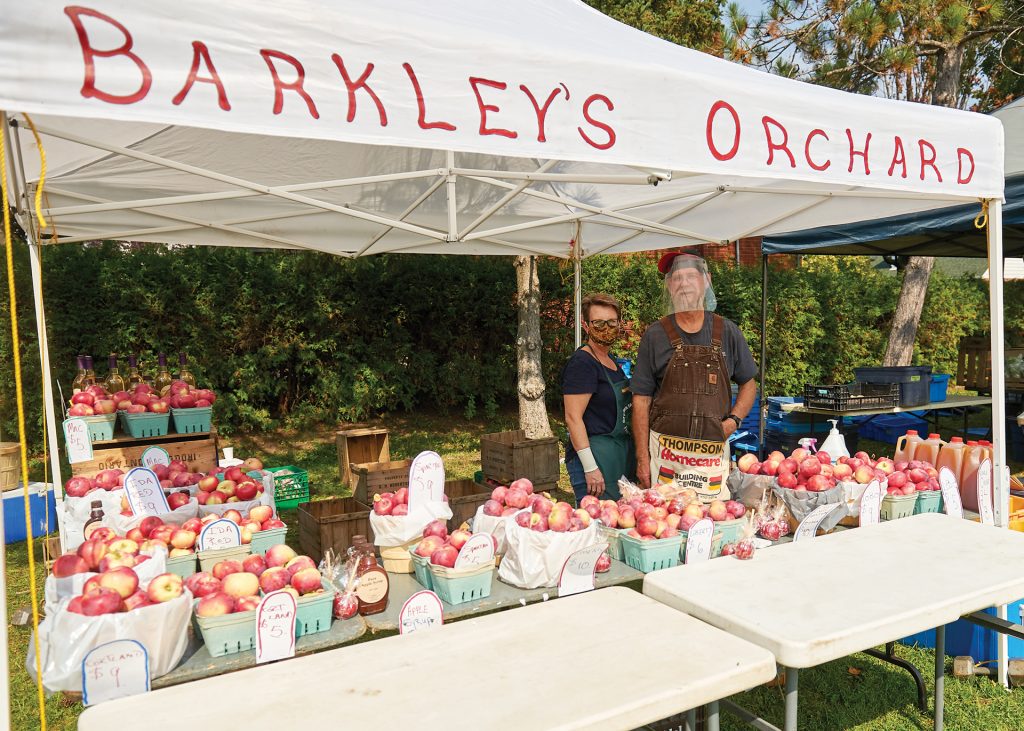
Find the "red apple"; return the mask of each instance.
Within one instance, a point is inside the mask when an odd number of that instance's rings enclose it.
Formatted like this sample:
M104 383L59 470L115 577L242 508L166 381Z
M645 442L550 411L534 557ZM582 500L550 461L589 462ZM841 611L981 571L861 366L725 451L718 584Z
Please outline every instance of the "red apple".
M314 567L306 567L298 571L291 576L290 585L302 595L308 594L323 590L322 577L319 571Z
M123 599L119 593L111 589L100 587L98 591L82 596L80 603L81 613L86 616L97 616L110 613L120 612L124 605Z
M241 562L234 560L223 560L216 563L213 567L212 572L214 576L222 581L230 574L243 572L243 568Z
M431 553L430 562L431 564L453 568L459 552L451 545L445 545Z
M245 596L254 596L258 594L259 590L259 578L254 574L242 571L228 575L223 579L222 586L222 591L233 598Z
M448 537L448 531L445 521L441 520L434 520L427 524L423 531L423 536L425 537L433 535L438 537L445 541Z
M279 544L270 547L266 552L265 556L265 560L268 567L282 567L298 555L292 548L284 544Z
M268 568L260 575L259 579L260 587L264 593L270 593L284 588L288 586L291 578L288 571L282 566L273 566Z
M74 575L80 573L86 573L90 571L90 565L81 556L74 554L65 554L55 559L52 569L53 575L58 578L62 578Z
M434 534L423 538L413 551L421 557L428 558L438 549L444 544L444 540Z
M185 579L184 584L196 598L201 598L217 592L221 590L222 584L221 580L217 578L208 572L203 571L193 574Z
M117 591L123 600L135 593L139 586L139 580L137 574L131 568L121 567L99 574L98 579L99 586Z
M147 589L147 595L150 600L157 603L167 602L180 596L184 593L183 579L175 574L171 573L164 573L153 578L150 582Z
M196 607L195 612L198 617L210 617L221 616L232 613L234 609L234 600L228 595L222 592L218 592L202 597Z
M187 492L176 492L167 496L167 503L171 510L175 510L188 504L191 498Z

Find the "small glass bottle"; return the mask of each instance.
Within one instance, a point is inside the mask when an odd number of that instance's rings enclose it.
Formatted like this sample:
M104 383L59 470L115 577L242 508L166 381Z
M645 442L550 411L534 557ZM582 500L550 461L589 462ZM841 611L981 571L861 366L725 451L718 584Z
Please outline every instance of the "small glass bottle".
M194 375L188 370L186 354L183 352L179 352L179 368L178 379L188 384L192 388L196 388L196 383Z
M137 356L133 355L129 355L129 372L127 382L127 390L134 391L135 386L145 381L138 368Z
M387 573L377 562L373 546L368 544L364 536L353 536L353 547L357 550L359 559L356 567L357 583L355 591L359 604L359 615L366 616L381 613L386 609L388 603L389 579Z
M82 354L76 357L77 367L77 373L72 383L72 390L73 394L77 394L86 388L86 373L84 357Z
M154 390L162 397L168 390L173 379L167 367L167 361L165 353L161 352L158 355L158 367L156 376L154 380Z
M85 383L87 387L89 386L96 385L96 377L93 365L93 357L88 355L83 357L84 359L86 372Z
M83 536L85 540L89 540L91 536L97 529L101 527L104 514L101 501L92 501L90 515L83 527Z
M108 375L103 384L108 393L113 394L125 390L125 379L120 375L117 363L117 354L111 353L108 360Z

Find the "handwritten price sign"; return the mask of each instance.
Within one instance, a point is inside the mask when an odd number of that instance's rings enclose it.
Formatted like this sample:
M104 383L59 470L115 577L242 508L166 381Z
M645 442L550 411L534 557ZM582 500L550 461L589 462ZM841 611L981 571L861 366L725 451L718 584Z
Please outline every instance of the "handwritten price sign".
M443 613L441 600L433 591L421 590L410 596L401 609L399 617L399 628L400 634L404 635L439 627L443 625Z
M880 481L874 480L867 487L862 495L861 504L859 515L859 525L863 527L869 525L878 524L880 520L880 511L882 496L882 491Z
M232 548L242 545L239 526L229 519L218 519L209 523L201 530L198 543L200 550L214 550Z
M608 549L608 543L600 543L579 550L571 554L567 559L561 571L558 587L559 597L590 591L595 589L596 564L601 555Z
M63 421L63 426L67 456L70 464L86 461L93 459L93 450L92 443L87 422L81 418L71 418Z
M799 525L793 538L794 542L808 540L816 536L818 528L825 518L835 510L846 505L840 502L823 505L816 508L809 514L805 518Z
M956 477L949 468L944 467L939 470L939 480L944 506L945 513L950 517L959 518L963 518L963 511L958 482Z
M691 564L709 560L712 546L714 527L713 521L708 518L703 518L693 525L687 533L684 561L685 564Z
M408 504L410 513L417 507L429 502L439 502L443 500L445 477L445 472L442 458L434 451L425 451L416 456L410 468Z
M257 633L257 664L294 657L295 652L295 643L297 612L296 600L290 593L282 590L273 592L265 596L258 606L256 611Z
M492 536L486 533L478 533L469 538L460 550L453 568L458 569L485 564L494 559L494 544Z
M135 516L165 514L171 512L165 495L160 485L158 477L151 469L144 467L138 467L129 471L124 481L124 486L130 509Z
M995 525L992 495L992 465L991 461L986 459L981 465L977 474L977 498L979 511L982 523L986 525Z
M141 457L141 466L151 469L157 465L169 466L171 461L169 453L163 448L156 446L151 446L144 451Z
M82 688L83 702L86 706L150 691L150 682L147 651L144 646L136 640L116 640L96 647L85 656L82 665Z

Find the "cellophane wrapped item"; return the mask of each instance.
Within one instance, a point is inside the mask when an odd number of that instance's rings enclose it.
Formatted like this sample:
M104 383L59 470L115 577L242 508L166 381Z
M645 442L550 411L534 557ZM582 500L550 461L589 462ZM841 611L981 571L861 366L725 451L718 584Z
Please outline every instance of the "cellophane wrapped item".
M788 535L790 528L786 505L779 497L772 492L766 492L755 512L755 519L754 523L756 531L762 538L772 541L777 541L783 536Z
M692 502L700 501L696 491L675 480L667 483L660 483L648 488L641 487L623 477L618 482L621 497L627 501L636 500L647 502L645 495L649 493L655 493L661 497L667 505L675 501L680 501L683 508Z
M753 540L756 530L757 518L755 513L748 513L747 520L744 526L742 535L739 541L735 545L733 553L737 559L748 560L753 558L755 553L755 548Z
M325 552L319 567L322 576L330 585L334 591L333 616L337 619L348 619L355 615L358 610L358 600L355 594L355 588L357 583L356 572L357 558L352 548L348 549L345 559L341 560L332 548L328 548Z

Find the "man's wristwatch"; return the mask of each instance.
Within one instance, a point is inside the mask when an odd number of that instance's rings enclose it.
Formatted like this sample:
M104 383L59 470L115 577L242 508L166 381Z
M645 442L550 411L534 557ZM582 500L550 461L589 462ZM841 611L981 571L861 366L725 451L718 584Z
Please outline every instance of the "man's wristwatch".
M738 430L742 425L742 421L737 415L733 414L729 414L725 419L731 419L735 424Z

